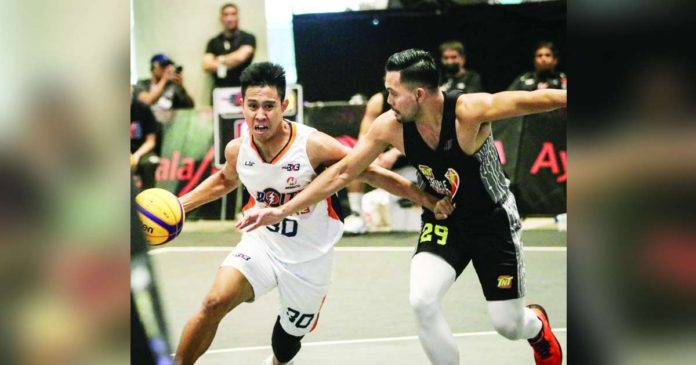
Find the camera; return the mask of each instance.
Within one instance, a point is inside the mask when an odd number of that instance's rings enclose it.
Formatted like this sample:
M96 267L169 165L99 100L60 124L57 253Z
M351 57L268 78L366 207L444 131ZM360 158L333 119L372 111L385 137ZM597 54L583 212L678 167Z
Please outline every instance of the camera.
M182 72L183 68L183 66L179 65L175 65L175 71L178 75L179 74Z

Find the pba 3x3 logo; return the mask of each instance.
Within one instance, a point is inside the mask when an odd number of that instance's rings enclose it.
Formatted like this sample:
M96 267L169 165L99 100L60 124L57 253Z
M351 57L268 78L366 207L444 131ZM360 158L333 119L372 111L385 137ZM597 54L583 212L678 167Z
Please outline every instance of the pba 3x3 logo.
M286 165L281 167L284 170L289 171L287 172L294 171L299 171L300 169L300 165L299 163L295 164L290 163Z

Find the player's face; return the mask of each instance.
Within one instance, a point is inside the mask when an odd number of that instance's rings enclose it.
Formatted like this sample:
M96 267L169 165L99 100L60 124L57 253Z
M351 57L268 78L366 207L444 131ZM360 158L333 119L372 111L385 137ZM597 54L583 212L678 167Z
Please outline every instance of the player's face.
M543 47L538 49L535 53L535 59L534 63L536 71L552 70L556 67L557 61L552 51L548 48Z
M400 71L390 71L386 73L385 80L385 87L388 92L387 102L395 112L396 118L400 123L413 121L415 119L418 108L416 97L416 89L412 89L406 85L400 82Z
M221 15L221 21L226 30L236 30L238 26L238 13L237 9L231 6L227 6L223 11Z
M246 90L243 102L243 111L246 123L255 140L260 141L266 141L273 137L279 131L283 119L282 115L288 104L288 100L281 101L276 88L269 86L249 86Z

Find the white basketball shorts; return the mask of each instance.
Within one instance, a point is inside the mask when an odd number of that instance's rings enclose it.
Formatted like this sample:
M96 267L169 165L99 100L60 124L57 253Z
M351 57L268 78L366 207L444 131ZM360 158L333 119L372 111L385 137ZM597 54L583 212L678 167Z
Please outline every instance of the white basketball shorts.
M318 321L320 310L332 280L334 255L333 248L323 256L306 262L291 264L280 261L271 255L265 243L259 242L254 238L245 237L226 258L220 266L227 267L234 267L242 273L250 283L254 291L254 298L260 297L278 286L280 300L279 307L280 322L284 330L292 336L303 336L315 328Z

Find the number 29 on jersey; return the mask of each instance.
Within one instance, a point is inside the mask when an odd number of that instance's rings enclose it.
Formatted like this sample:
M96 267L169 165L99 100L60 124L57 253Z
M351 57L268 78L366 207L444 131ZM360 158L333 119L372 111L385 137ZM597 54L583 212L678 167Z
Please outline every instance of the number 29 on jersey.
M429 223L425 223L422 230L419 241L421 243L432 242L434 237L436 239L435 242L440 245L444 245L447 243L448 233L448 227L440 225Z

